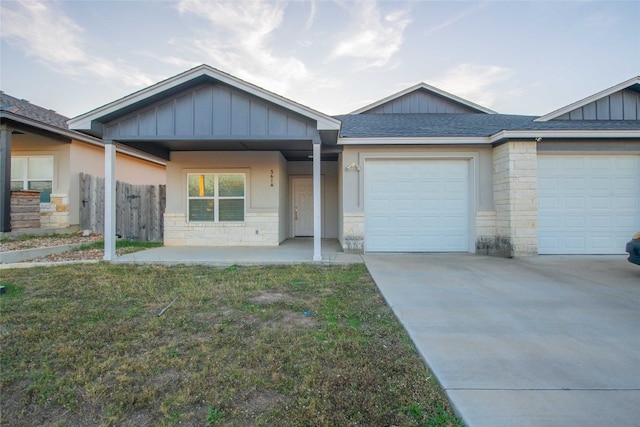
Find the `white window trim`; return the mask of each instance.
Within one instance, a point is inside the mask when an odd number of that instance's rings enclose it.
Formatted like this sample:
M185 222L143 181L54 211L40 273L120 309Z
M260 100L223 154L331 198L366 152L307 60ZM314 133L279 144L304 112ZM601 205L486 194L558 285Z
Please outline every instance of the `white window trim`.
M247 203L248 199L247 194L247 174L243 172L211 171L205 172L188 172L186 175L186 198L187 202L186 211L187 209L186 219L188 223L205 224L232 224L236 225L245 223L247 211ZM214 196L202 196L204 197L189 196L189 177L193 175L197 176L202 175L214 175ZM219 175L239 175L243 177L243 190L244 194L242 197L236 196L219 196ZM219 221L219 200L243 200L243 221ZM214 220L190 220L190 200L214 200Z
M22 190L29 190L29 182L51 182L51 191L50 198L53 193L55 188L55 156L52 154L36 154L32 155L26 154L16 154L11 156L11 159L16 159L20 158L25 160L24 165L24 174L21 180L10 178L10 184L14 182L22 182ZM50 179L29 179L29 163L28 158L50 158L52 163L52 171ZM50 204L50 202L41 202L41 205L46 205Z

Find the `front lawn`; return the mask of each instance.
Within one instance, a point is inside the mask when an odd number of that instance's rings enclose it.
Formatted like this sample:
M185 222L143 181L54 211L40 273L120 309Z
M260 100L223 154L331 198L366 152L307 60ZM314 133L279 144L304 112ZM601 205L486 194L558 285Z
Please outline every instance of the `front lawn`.
M238 426L459 426L441 389L424 365L407 334L386 305L363 265L345 266L293 266L208 268L202 267L121 266L103 263L2 271L1 281L8 292L0 296L0 364L1 424L13 426L49 425L54 426L114 425L123 426L221 425Z

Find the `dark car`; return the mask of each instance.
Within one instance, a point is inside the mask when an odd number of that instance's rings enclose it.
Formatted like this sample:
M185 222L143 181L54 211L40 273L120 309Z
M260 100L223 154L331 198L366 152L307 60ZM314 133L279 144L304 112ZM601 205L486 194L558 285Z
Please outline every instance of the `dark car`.
M631 241L627 242L626 246L626 250L629 254L628 261L636 264L640 265L640 232L633 236Z

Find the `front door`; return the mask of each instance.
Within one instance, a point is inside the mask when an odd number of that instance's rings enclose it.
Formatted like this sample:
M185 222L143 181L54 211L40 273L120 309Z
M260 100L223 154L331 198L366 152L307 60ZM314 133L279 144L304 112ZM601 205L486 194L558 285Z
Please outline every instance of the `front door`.
M314 232L313 216L313 182L312 178L295 178L293 181L293 210L294 232L294 237L313 236Z

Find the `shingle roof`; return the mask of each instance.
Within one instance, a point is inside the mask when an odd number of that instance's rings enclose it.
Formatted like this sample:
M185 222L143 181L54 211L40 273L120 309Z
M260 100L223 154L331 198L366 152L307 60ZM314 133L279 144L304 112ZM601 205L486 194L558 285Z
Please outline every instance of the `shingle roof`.
M640 121L625 120L609 121L590 120L586 121L563 121L535 122L536 116L507 115L503 114L357 114L334 116L342 122L340 137L364 138L393 137L487 137L501 131L554 130L640 130Z
M0 111L5 111L20 116L63 129L68 129L67 123L66 123L69 118L57 113L57 112L32 104L28 101L10 96L2 91L0 91Z

